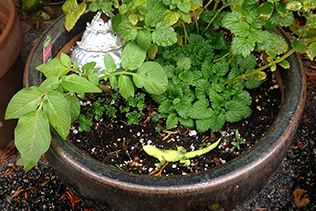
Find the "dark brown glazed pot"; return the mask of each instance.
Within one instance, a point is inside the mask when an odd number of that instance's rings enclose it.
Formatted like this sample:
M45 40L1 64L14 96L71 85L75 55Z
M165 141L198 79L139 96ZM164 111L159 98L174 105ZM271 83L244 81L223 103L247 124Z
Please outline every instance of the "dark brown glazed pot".
M14 130L17 120L4 120L4 116L7 105L12 97L16 92L22 88L23 68L21 63L21 59L19 56L22 45L23 39L21 27L16 11L15 6L12 0L0 0L0 68L0 103L1 101L0 110L0 149L4 147L7 143L13 139Z
M228 209L234 205L240 209L244 203L248 203L263 187L278 167L289 147L295 133L305 100L305 76L297 55L293 54L288 60L291 66L286 72L284 80L286 88L285 98L279 114L267 133L250 150L231 161L206 171L182 176L157 177L148 175L139 175L130 173L113 168L93 159L71 144L69 140L64 141L52 130L53 138L50 149L45 155L49 162L53 165L64 182L74 189L77 195L83 199L89 206L93 206L97 210L117 210L121 211L142 210L190 210L202 210L206 208L212 209L217 208L222 209ZM73 31L69 33L63 29L64 16L58 19L42 36L33 49L28 60L25 71L25 81L27 86L38 85L42 79L43 75L34 69L42 62L42 44L47 35L51 35L53 39L53 55L57 53L69 40L85 28L85 22L91 20L92 16L89 12L83 16ZM278 34L282 33L278 30L274 30Z

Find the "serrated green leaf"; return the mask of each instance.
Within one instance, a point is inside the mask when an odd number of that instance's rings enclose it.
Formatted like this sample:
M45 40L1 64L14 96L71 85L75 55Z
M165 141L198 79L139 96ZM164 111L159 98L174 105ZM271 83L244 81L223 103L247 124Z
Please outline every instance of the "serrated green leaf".
M301 2L297 1L292 1L288 3L287 2L286 9L288 10L295 11L299 11L302 7L302 6Z
M231 49L234 55L235 54L242 54L243 56L247 56L253 51L255 46L255 42L249 39L245 38L235 37L232 42L231 45Z
M271 16L273 12L274 8L274 5L272 3L268 2L264 2L264 3L260 5L259 10L259 17L260 17L264 20L268 20Z
M114 72L116 69L116 65L114 60L112 56L108 54L110 53L108 52L106 52L106 53L103 60L104 62L105 68L106 66L106 71L110 73Z
M234 27L235 25L236 24L240 22L242 15L240 12L234 11L228 14L223 18L222 23L225 28L230 29Z
M136 39L137 35L137 31L136 26L132 25L129 21L128 19L124 19L126 20L121 20L123 21L119 23L116 29L116 31L120 36L122 38L126 40L127 41L132 41Z
M242 7L244 11L250 11L256 9L257 9L258 5L258 1L256 0L244 0L242 4Z
M211 128L211 132L216 132L218 131L224 126L225 122L225 115L221 113L218 115L213 115L211 119L210 128Z
M54 58L48 62L40 65L36 67L36 69L42 72L47 78L53 76L61 77L62 76L66 74L70 71L70 69L64 66L61 61L57 58Z
M179 15L180 15L180 19L186 23L190 23L192 19L190 12L185 13L181 11L178 11Z
M70 114L68 101L66 99L62 94L56 91L49 91L43 100L43 109L46 113L48 117L49 121L52 126L58 133L63 139L65 139L69 132L69 128L71 123L71 119Z
M86 8L86 4L87 3L83 2L82 3L76 6L76 8L70 11L68 12L70 13L66 13L65 22L65 27L67 31L70 31L75 25L80 16L83 14Z
M277 64L279 64L279 65L285 69L289 69L290 67L290 65L288 61L284 60L283 60Z
M246 84L246 88L251 89L257 88L257 87L261 85L263 81L257 80L253 77L249 77L251 78L248 78L245 84Z
M173 105L175 109L181 118L186 119L188 118L188 110L191 106L191 103L185 102L181 102L178 98L173 101Z
M264 80L266 78L266 74L263 72L261 71L255 74L254 74L253 78L254 76L255 80L260 81Z
M131 24L135 26L138 22L138 15L136 14L132 14L128 16L128 19Z
M178 116L175 116L177 115L173 113L169 115L166 122L166 129L169 130L173 129L178 123Z
M62 85L64 89L74 91L72 92L81 93L81 92L88 93L99 93L103 91L97 87L97 86L90 82L85 78L74 74L71 74L71 75L64 77L62 81Z
M168 10L166 10L162 15L162 21L171 25L172 25L178 22L179 18L180 18L180 14L176 12Z
M145 60L146 56L146 51L141 48L140 47L136 42L129 42L124 48L122 53L121 64L122 68L126 70L134 70L138 68L142 65Z
M286 10L286 8L285 8L287 4L284 2L277 2L275 5L275 7L278 13L284 18L289 12L290 11Z
M253 9L249 11L246 15L246 21L251 24L253 28L261 29L266 23L263 19L259 17L259 9L255 8L257 9ZM256 6L257 8L257 5Z
M133 99L135 91L133 82L131 80L128 76L122 75L119 76L118 84L120 92L120 93L124 99L129 99L127 98L132 97Z
M249 106L241 102L236 101L232 100L234 101L229 101L225 103L225 107L227 111L225 115L225 118L227 122L236 122L241 120L241 119L249 117L251 115L252 111Z
M287 52L288 48L288 47L285 40L280 36L274 33L271 35L273 35L275 42L275 46L273 50L277 55L282 54Z
M157 12L152 10L148 10L148 11L145 16L145 23L147 26L156 27L157 23L159 22L159 18L160 18L158 13Z
M123 15L128 12L128 6L126 4L122 4L119 8L119 12L122 16Z
M265 33L266 39L264 42L261 42L257 43L257 47L259 51L263 51L271 49L275 46L275 42L274 38L272 34L268 32L269 33Z
M310 60L314 60L313 59L316 55L316 43L314 42L315 43L311 43L308 47L307 54L310 59Z
M199 130L197 131L201 133L205 132L210 129L211 125L211 118L206 118L208 119L197 119L195 123L196 123L196 129Z
M193 73L189 70L185 70L187 71L182 72L179 74L179 78L183 81L189 83L187 84L191 84L193 81Z
M194 122L191 118L185 119L184 119L180 117L179 116L178 120L181 125L187 128L193 128L194 126Z
M207 99L203 98L201 99L200 99L192 105L193 106L189 108L188 113L190 118L197 119L204 119L212 117L213 111L210 107L209 109L209 103Z
M233 99L234 100L244 103L246 105L250 106L252 102L252 98L248 92L246 91L244 91L240 93L239 94L234 96Z
M248 37L250 39L258 43L263 43L269 39L273 39L272 35L267 31L265 31L258 29L260 30L253 28L252 27L251 32Z
M190 58L186 57L184 57L180 58L177 62L177 67L178 67L184 70L189 70L191 67L191 62Z
M222 76L226 75L226 74L229 70L229 66L225 61L221 60L218 63L217 61L214 65L213 64L211 68L212 72L216 74L216 75L221 77Z
M158 112L161 113L165 113L167 114L172 112L175 111L173 107L173 103L172 100L168 99L164 101L160 104L160 105L158 109Z
M24 114L21 116L15 129L15 145L19 151L23 160L24 170L27 171L36 165L42 155L48 150L51 140L49 121L44 111L40 109L34 110Z
M152 36L153 42L159 46L164 46L164 47L173 45L174 44L177 42L177 38L176 34L170 24L162 22L158 22L156 26L156 30L152 33Z
M147 92L151 94L161 94L167 90L168 86L168 81L167 76L164 70L159 63L150 61L142 64L138 71L138 74L134 74L133 76L133 80L135 84L138 88L140 88L144 87Z
M181 2L177 4L177 6L179 9L181 11L185 13L189 12L191 7L191 5L190 0L182 0Z
M71 119L71 123L72 123L79 117L80 111L80 104L79 100L76 96L70 95L71 96L66 96L66 98L68 102L70 114Z
M307 19L306 22L306 26L310 28L316 28L316 14L310 14Z
M5 115L5 119L14 119L19 118L24 114L36 109L39 105L41 101L42 97L44 93L37 87L33 86L29 88L25 88L16 93L12 98L9 103L7 107Z
M139 31L137 35L137 39L136 39L138 44L143 50L147 50L150 49L152 40L152 36L150 31ZM154 52L157 53L157 52L158 51Z
M71 60L69 56L63 53L61 53L60 58L61 63L66 67L70 68L71 66Z
M244 22L239 22L234 25L234 26L230 28L231 32L237 36L246 37L249 35L250 31L250 25L246 22L242 21Z
M294 20L295 19L293 14L291 13L288 14L288 15L283 18L281 18L280 23L279 21L280 26L285 27L291 26L293 24Z
M146 3L146 0L133 0L134 6L136 6L137 7Z
M39 88L43 93L47 92L51 90L53 90L57 88L59 84L59 78L56 76L52 76L47 78L40 84Z
M291 44L294 49L298 52L303 53L306 51L307 47L306 43L300 40L297 40L295 39L291 41Z

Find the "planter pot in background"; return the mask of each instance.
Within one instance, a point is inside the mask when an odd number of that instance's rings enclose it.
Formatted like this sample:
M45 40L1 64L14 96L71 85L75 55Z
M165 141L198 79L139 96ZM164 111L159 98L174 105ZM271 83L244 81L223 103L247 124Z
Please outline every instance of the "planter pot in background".
M12 97L16 92L22 88L23 82L22 83L23 75L23 68L21 59L19 56L22 45L23 40L23 36L20 23L16 11L15 6L12 0L0 0L0 68L0 149L2 149L7 143L13 139L14 129L16 125L17 121L15 120L4 120L4 116L7 105Z
M65 141L52 130L53 138L50 149L45 155L48 160L56 169L61 179L68 185L73 188L77 195L84 200L86 204L93 207L97 210L117 210L121 211L142 210L202 210L206 208L213 209L217 208L223 210L235 206L239 208L254 198L274 173L288 150L298 125L299 118L303 110L305 99L305 76L298 56L294 54L288 58L291 68L285 71L286 75L284 79L285 87L285 98L278 116L266 134L250 150L227 163L203 172L181 176L158 177L147 175L137 175L110 167L86 155L67 140ZM42 45L48 34L52 36L53 55L57 54L60 49L77 34L84 30L87 21L91 21L92 17L91 13L85 13L72 31L68 33L63 27L65 15L61 17L47 29L32 50L27 62L24 75L26 86L38 85L42 81L43 75L34 68L42 63ZM279 29L273 31L283 36Z

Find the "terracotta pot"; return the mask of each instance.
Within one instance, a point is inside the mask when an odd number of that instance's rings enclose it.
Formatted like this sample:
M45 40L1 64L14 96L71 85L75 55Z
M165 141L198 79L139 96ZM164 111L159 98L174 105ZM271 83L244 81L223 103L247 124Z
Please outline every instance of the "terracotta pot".
M13 139L13 134L14 128L16 124L16 120L4 120L4 116L7 104L15 93L22 88L23 69L20 56L19 56L22 45L23 39L21 27L15 8L15 6L12 0L0 0L0 65L0 99L1 103L0 108L0 149L4 147L7 143Z
M74 189L77 195L83 199L89 206L93 206L97 210L117 210L121 211L142 210L202 210L206 208L212 208L226 209L233 206L240 207L245 203L249 203L263 187L278 167L289 147L295 133L305 100L305 77L298 56L294 53L288 60L291 66L291 70L286 70L285 84L286 88L285 98L279 114L267 133L250 150L227 163L203 172L181 176L158 177L147 175L139 175L119 170L108 166L86 155L67 140L63 140L52 130L53 138L50 149L45 155L48 160L56 169L61 179L68 185ZM73 31L69 33L63 29L64 16L58 19L42 36L31 52L25 71L25 78L28 86L37 85L42 79L42 74L33 69L42 62L42 44L47 35L53 35L54 55L73 37L85 28L85 22L90 21L92 16L88 13L84 15ZM275 33L281 34L280 30L274 30Z

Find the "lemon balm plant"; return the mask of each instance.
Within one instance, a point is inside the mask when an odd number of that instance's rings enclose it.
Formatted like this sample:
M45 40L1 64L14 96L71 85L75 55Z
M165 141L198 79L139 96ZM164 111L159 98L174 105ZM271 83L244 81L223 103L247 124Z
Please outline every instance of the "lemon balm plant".
M98 92L111 92L107 87L99 83L102 80L108 81L113 88L116 84L122 96L126 99L134 95L136 88L143 88L159 105L159 112L166 120L166 128L171 129L179 123L189 128L195 127L201 132L208 130L217 131L227 122L236 122L251 115L250 105L252 100L246 89L258 87L266 76L263 70L270 68L273 72L278 64L287 69L290 65L285 59L295 51L306 52L312 60L316 54L315 37L304 40L304 30L297 39L292 41L292 50L288 51L285 41L281 37L266 30L279 24L284 27L290 26L294 20L293 10L306 18L306 29L316 28L313 10L316 6L313 0L290 1L287 3L276 0L259 1L255 0L210 1L205 4L200 0L131 0L125 1L95 0L88 5L91 11L101 11L106 13L117 10L117 14L112 19L113 28L126 42L122 56L122 70L117 70L113 60L108 54L103 58L106 68L103 72L105 76L99 78L95 73L98 69L93 62L85 64L80 72L77 63L71 64L69 57L62 54L60 60L56 58L36 68L45 75L46 79L39 87L26 88L17 93L7 107L6 118L20 118L15 131L15 143L22 156L25 170L32 168L43 154L48 150L51 138L50 125L65 139L68 133L70 124L79 117L80 109L78 96L83 97L85 93ZM75 25L77 20L87 7L85 2L78 5L75 0L68 0L63 7L66 17L65 27L68 31ZM256 68L256 57L251 53L255 51L265 51L268 56L267 60L268 64L262 67ZM229 46L222 30L229 30L233 36Z

